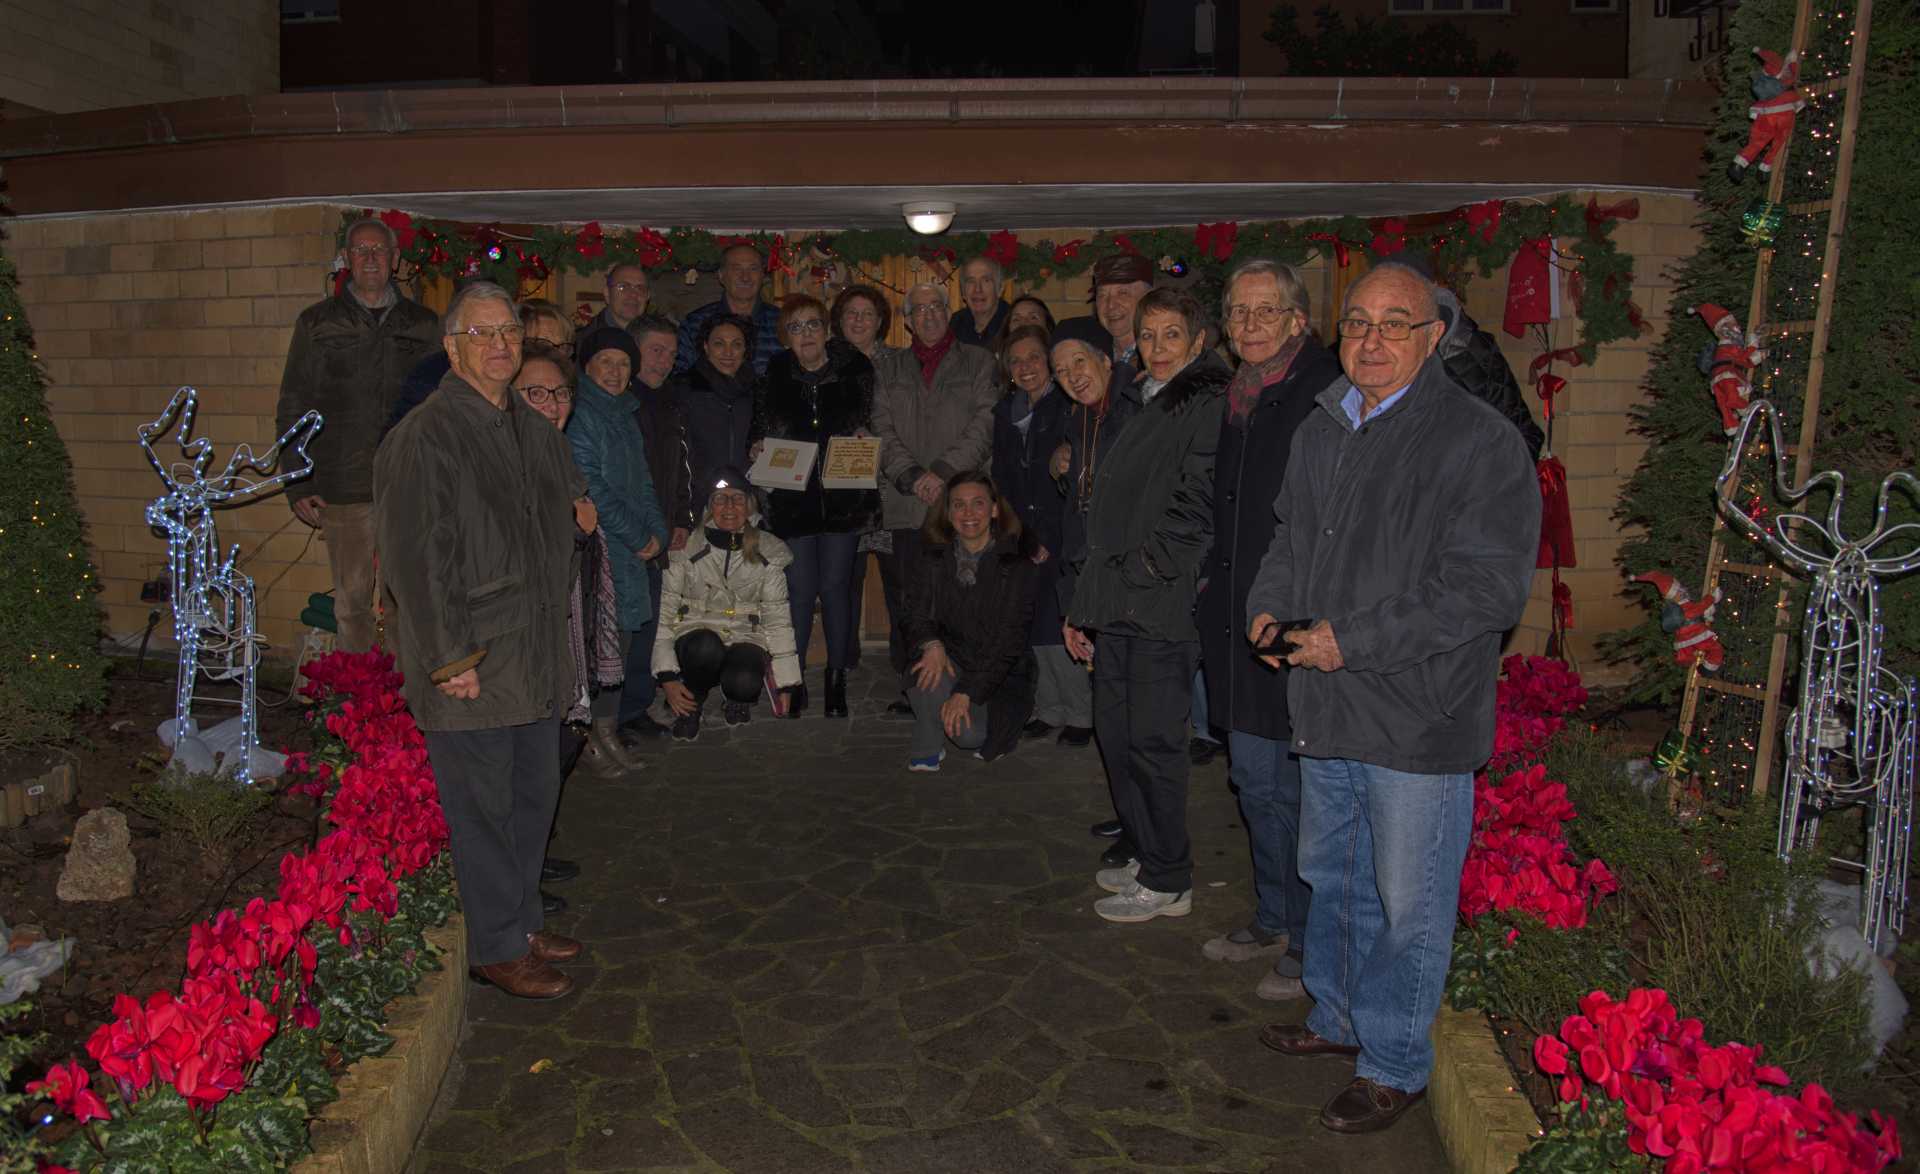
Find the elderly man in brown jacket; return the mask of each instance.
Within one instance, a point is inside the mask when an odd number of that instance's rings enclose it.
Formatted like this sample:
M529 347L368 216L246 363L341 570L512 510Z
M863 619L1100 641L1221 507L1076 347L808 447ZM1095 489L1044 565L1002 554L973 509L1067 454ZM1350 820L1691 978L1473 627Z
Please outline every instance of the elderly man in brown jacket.
M523 331L508 293L497 285L477 281L457 294L446 315L444 343L452 367L433 395L399 422L383 441L374 460L373 487L377 550L395 610L391 627L408 703L424 735L449 830L475 976L519 997L554 998L571 991L573 981L550 964L577 956L581 943L544 931L538 880L560 786L558 727L573 688L567 616L576 501L586 490L562 434L517 398L509 386L520 364Z
M993 407L1000 391L994 357L985 349L959 342L951 328L951 311L945 287L923 282L908 291L903 309L913 338L910 348L885 354L876 361L873 428L881 439L880 488L884 526L890 533L893 553L880 564L891 624L891 653L896 672L906 672L906 650L900 638L905 571L918 549L918 533L929 505L938 500L948 478L959 472L987 468L990 463ZM890 712L911 713L903 699Z

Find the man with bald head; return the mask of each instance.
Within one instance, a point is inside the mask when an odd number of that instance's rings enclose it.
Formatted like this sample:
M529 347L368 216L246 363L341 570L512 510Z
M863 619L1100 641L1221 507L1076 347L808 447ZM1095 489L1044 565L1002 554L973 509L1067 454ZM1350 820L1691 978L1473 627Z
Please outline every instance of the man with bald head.
M1304 1025L1270 1025L1261 1041L1282 1054L1354 1056L1356 1077L1324 1106L1320 1122L1338 1133L1383 1130L1424 1095L1433 1057L1429 1034L1448 968L1460 874L1472 826L1473 772L1488 760L1493 744L1495 683L1503 635L1518 621L1528 594L1538 544L1540 497L1531 460L1513 424L1452 381L1435 352L1443 331L1430 281L1404 265L1380 264L1351 287L1337 325L1344 378L1330 384L1295 434L1275 511L1277 528L1246 602L1249 642L1270 666L1286 660L1293 750L1302 766L1299 874L1312 890L1304 947L1304 984L1315 1005Z

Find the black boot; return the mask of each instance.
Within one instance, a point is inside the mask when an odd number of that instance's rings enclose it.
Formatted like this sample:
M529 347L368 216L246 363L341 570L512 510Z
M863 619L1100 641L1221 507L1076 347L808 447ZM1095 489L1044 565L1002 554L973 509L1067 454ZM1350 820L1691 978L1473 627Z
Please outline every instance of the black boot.
M808 696L805 684L803 682L789 689L787 708L784 716L789 719L797 719L802 716L807 706Z
M824 716L831 718L844 718L848 716L848 709L846 687L846 670L829 668L825 671L824 686L825 699L823 712Z

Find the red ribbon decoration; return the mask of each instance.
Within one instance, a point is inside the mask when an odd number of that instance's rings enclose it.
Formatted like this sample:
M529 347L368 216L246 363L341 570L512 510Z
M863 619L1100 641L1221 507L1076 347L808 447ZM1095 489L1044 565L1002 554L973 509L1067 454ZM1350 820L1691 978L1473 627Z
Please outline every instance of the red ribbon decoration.
M1376 232L1369 246L1372 252L1380 256L1390 256L1405 250L1406 243L1407 222L1402 218L1388 218L1378 222L1374 225Z
M1086 243L1084 239L1078 238L1062 244L1056 245L1052 253L1052 259L1055 264L1063 263L1076 257L1082 245Z
M1556 457L1549 456L1537 462L1537 477L1542 497L1542 518L1536 568L1576 566L1566 469L1563 463Z
M1201 254L1212 256L1215 260L1224 261L1230 259L1239 231L1238 222L1218 222L1213 224L1201 223L1195 227L1195 247Z
M643 267L650 268L656 267L670 260L672 251L671 244L667 237L653 229L643 227L632 234L637 254Z
M1000 265L1004 271L1015 268L1020 247L1018 237L1010 231L1002 230L990 235L987 246L982 255Z
M1345 269L1349 263L1349 255L1347 243L1335 234L1330 232L1307 233L1307 239L1329 244L1332 248L1337 266Z
M1125 253L1133 255L1139 255L1139 251L1132 239L1127 234L1116 234L1114 241L1115 246Z
M1504 211L1504 200L1492 199L1468 206L1461 210L1460 219L1464 220L1470 230L1478 234L1484 242L1491 243L1497 233Z
M1552 575L1552 609L1554 626L1559 631L1573 630L1575 626L1573 601L1570 588L1562 581L1556 568Z
M1567 385L1566 380L1549 373L1541 374L1535 383L1536 393L1541 401L1545 418L1549 421L1553 418L1553 397L1563 391Z
M775 234L768 251L768 274L783 273L794 277L794 272L786 257L786 249L783 234Z
M604 238L601 227L595 220L583 226L576 235L574 242L574 248L582 257L591 258L602 256L605 252Z
M1610 205L1601 205L1596 197L1591 197L1585 209L1585 220L1589 237L1597 239L1602 236L1601 228L1605 223L1615 220L1637 220L1641 210L1638 199L1632 197Z
M379 215L379 219L391 229L395 236L397 250L404 252L413 245L416 234L411 216L403 211L389 210Z

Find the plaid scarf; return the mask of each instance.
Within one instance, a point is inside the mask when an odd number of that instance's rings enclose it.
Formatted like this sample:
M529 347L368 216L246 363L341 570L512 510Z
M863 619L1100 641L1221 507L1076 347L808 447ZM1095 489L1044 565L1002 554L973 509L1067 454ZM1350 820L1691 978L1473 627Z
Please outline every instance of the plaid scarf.
M1227 391L1230 420L1237 425L1244 425L1264 389L1284 379L1303 345L1306 335L1302 332L1296 334L1281 346L1276 353L1260 363L1243 363L1235 373Z

